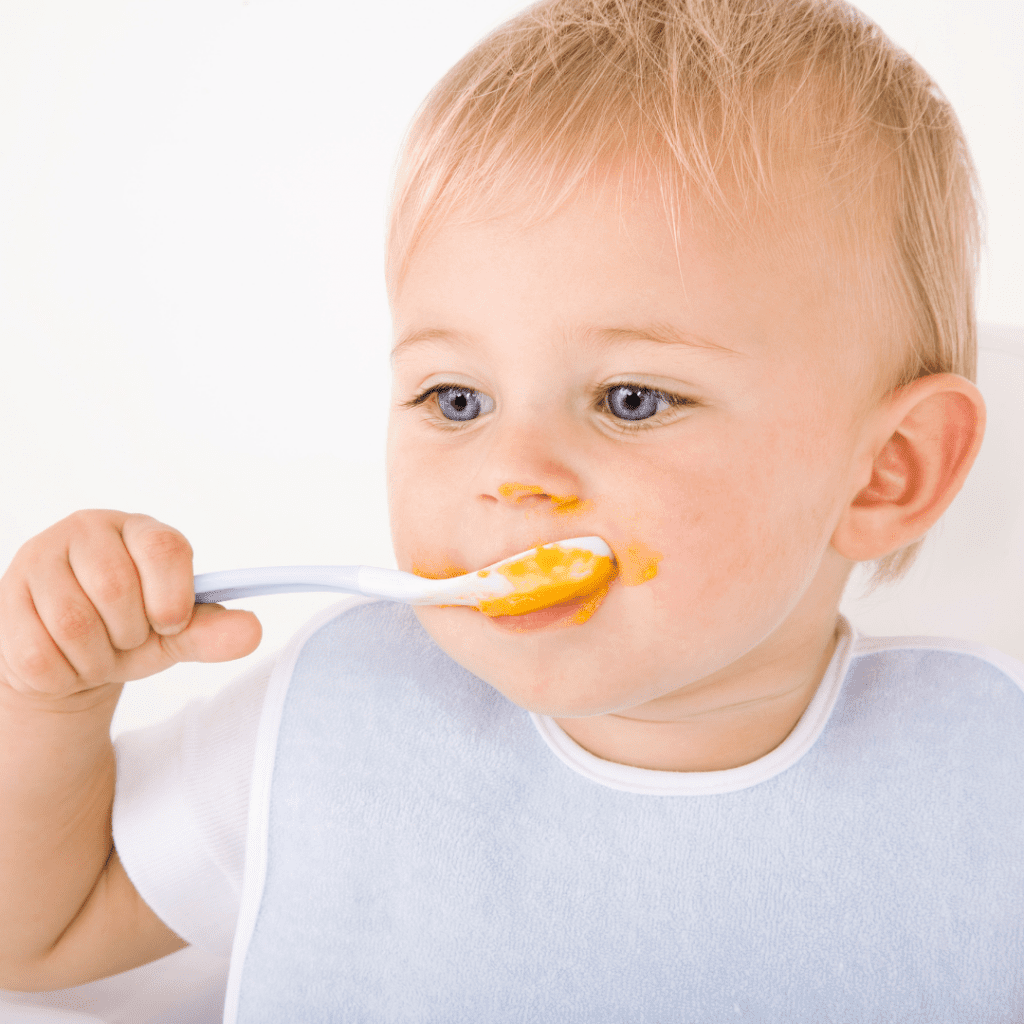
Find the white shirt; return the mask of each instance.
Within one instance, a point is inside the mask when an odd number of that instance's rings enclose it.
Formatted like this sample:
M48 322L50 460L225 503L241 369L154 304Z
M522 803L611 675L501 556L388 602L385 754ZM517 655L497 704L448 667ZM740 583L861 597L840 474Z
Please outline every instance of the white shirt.
M117 758L117 786L113 812L114 843L125 870L147 903L167 925L189 943L215 955L230 957L242 883L249 798L257 729L268 682L277 654L267 657L210 699L194 702L163 723L119 735L114 744Z

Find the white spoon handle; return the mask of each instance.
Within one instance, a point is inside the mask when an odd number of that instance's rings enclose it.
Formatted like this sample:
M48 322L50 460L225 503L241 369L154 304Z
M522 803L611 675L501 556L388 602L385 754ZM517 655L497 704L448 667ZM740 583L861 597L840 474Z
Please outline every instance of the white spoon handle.
M226 600L274 594L319 591L331 591L358 594L364 593L360 583L361 566L282 566L231 570L195 575L194 582L196 603L219 603Z
M482 587L483 580L476 579L471 593L467 592L467 576L454 580L430 580L397 570L368 566L285 566L231 570L195 575L194 582L196 603L218 603L231 599L277 594L322 591L349 593L372 597L379 597L411 604L429 604L438 603L475 605L481 597L493 596L512 588L500 577Z

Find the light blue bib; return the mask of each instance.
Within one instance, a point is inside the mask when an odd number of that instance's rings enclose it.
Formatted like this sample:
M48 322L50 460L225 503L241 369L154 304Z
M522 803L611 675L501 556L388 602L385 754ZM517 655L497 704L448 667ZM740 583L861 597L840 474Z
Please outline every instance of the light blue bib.
M639 795L595 783L556 757L528 714L442 654L406 607L372 602L334 616L295 649L277 712L270 706L260 733L274 756L257 763L245 887L225 1019L230 1024L340 1022L468 1024L954 1024L1007 1024L1024 1020L1024 694L1014 677L977 653L919 646L854 655L828 721L809 750L785 770L753 786L714 795Z

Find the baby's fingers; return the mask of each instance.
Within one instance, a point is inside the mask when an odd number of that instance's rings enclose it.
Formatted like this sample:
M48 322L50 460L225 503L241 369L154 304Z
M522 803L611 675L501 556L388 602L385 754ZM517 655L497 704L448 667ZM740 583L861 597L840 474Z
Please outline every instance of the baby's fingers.
M110 682L116 661L104 624L65 561L53 561L33 592L25 582L0 590L0 656L4 678L15 690L58 697Z
M228 609L216 604L204 604L195 606L191 620L185 630L173 636L157 637L164 652L176 661L219 662L237 659L252 653L258 646L262 637L262 627L253 612L239 609Z
M147 515L128 515L121 528L124 544L138 572L146 616L154 631L163 635L173 635L184 629L192 616L194 601L193 578L193 551L187 539L177 530Z
M117 520L82 514L75 530L69 531L67 561L81 589L99 614L113 647L118 650L131 650L143 644L150 634L150 623L147 617L139 574L126 547ZM47 592L46 581L35 581L34 591Z
M141 647L127 652L115 652L116 663L112 673L113 681L126 682L151 676L179 662L217 662L237 659L253 652L260 643L262 632L261 624L253 613L242 610L229 610L219 605L205 604L196 607L187 628L172 636L162 636L153 632Z
M56 698L111 683L122 683L155 675L182 661L217 662L242 658L258 648L262 634L261 624L253 613L212 604L197 606L188 627L170 638L151 632L145 642L131 651L113 650L98 614L81 590L77 599L68 596L75 585L73 575L69 571L61 601L48 602L44 593L36 607L26 591L26 602L8 605L0 638L0 673L14 690Z

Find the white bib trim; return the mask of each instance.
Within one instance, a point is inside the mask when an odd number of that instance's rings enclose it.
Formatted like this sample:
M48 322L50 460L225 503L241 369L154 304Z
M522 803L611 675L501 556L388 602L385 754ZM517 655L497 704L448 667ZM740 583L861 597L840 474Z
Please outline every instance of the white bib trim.
M613 789L645 795L688 796L713 795L738 791L764 782L791 767L811 748L825 727L837 699L858 639L857 631L840 615L838 640L833 656L813 698L796 725L783 742L767 754L750 763L726 770L683 772L646 769L612 762L594 756L572 740L554 720L546 716L530 713L541 736L557 757L573 770L593 782Z

